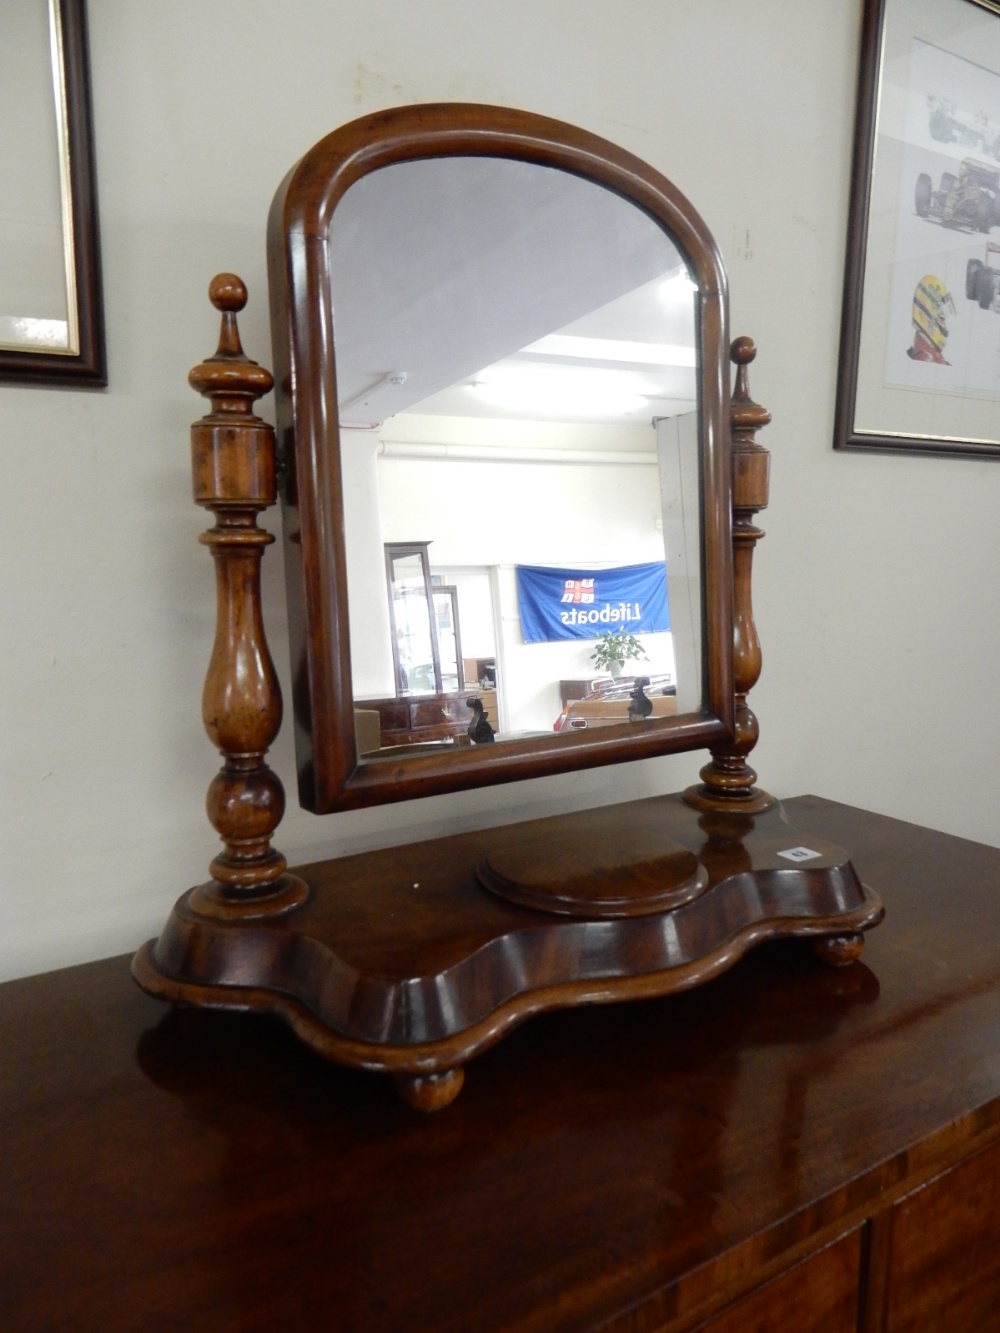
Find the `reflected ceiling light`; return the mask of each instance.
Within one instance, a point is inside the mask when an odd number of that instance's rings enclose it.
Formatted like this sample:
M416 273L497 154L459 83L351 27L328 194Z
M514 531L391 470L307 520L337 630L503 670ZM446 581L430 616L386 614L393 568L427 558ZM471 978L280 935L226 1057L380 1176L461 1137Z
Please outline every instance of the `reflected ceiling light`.
M383 373L363 389L349 398L339 401L338 408L341 413L368 399L381 389L387 385L398 387L402 386L408 380L408 372L397 370Z
M561 334L550 334L524 348L524 352L548 356L605 361L669 366L683 368L693 368L696 364L694 348L678 344L667 344Z
M636 392L634 381L621 373L569 367L540 367L527 365L514 367L498 367L482 373L472 385L477 397L492 406L530 416L565 417L626 415L649 407L648 398Z
M698 290L697 285L691 278L687 270L682 267L663 281L659 289L660 296L666 301L675 302L688 298Z

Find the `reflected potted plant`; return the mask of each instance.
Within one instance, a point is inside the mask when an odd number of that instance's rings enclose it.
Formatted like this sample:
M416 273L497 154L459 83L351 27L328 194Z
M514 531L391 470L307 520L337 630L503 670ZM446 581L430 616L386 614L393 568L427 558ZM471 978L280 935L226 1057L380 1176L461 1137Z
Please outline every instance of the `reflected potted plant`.
M624 631L605 631L599 635L591 659L598 668L607 669L613 678L617 678L622 674L626 662L631 660L648 659L645 650L637 637Z

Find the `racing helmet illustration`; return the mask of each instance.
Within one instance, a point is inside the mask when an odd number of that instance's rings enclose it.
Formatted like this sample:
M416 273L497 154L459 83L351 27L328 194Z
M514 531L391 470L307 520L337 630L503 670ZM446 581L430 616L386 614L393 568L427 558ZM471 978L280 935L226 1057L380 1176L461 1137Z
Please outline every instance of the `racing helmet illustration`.
M943 281L932 273L922 277L915 288L912 307L912 322L914 329L913 345L906 350L912 359L949 364L943 354L949 334L947 316L955 314L954 300Z

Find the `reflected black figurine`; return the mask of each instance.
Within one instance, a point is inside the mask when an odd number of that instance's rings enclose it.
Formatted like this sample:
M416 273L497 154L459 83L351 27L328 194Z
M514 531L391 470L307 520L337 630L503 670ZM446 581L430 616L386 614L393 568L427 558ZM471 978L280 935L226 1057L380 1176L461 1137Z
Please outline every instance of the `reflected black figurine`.
M474 744L492 743L494 741L495 733L487 718L482 701L474 697L467 700L467 707L473 710L474 716L467 729L468 734Z
M648 686L650 682L649 677L643 676L637 678L630 696L630 702L628 712L628 718L630 722L643 721L653 713L653 704L644 692L644 687Z

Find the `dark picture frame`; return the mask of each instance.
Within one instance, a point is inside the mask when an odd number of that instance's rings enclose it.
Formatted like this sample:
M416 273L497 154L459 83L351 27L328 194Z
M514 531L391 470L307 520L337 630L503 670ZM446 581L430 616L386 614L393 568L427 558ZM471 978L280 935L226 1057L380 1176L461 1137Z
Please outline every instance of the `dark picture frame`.
M969 457L1000 456L1000 4L995 0L865 0L863 19L834 437L834 449Z
M49 0L50 35L54 48L50 53L55 87L59 142L52 147L63 158L62 182L63 242L65 259L69 334L65 351L8 340L0 344L0 382L81 387L106 387L107 375L97 197L85 0ZM38 312L20 310L0 313L30 317Z

